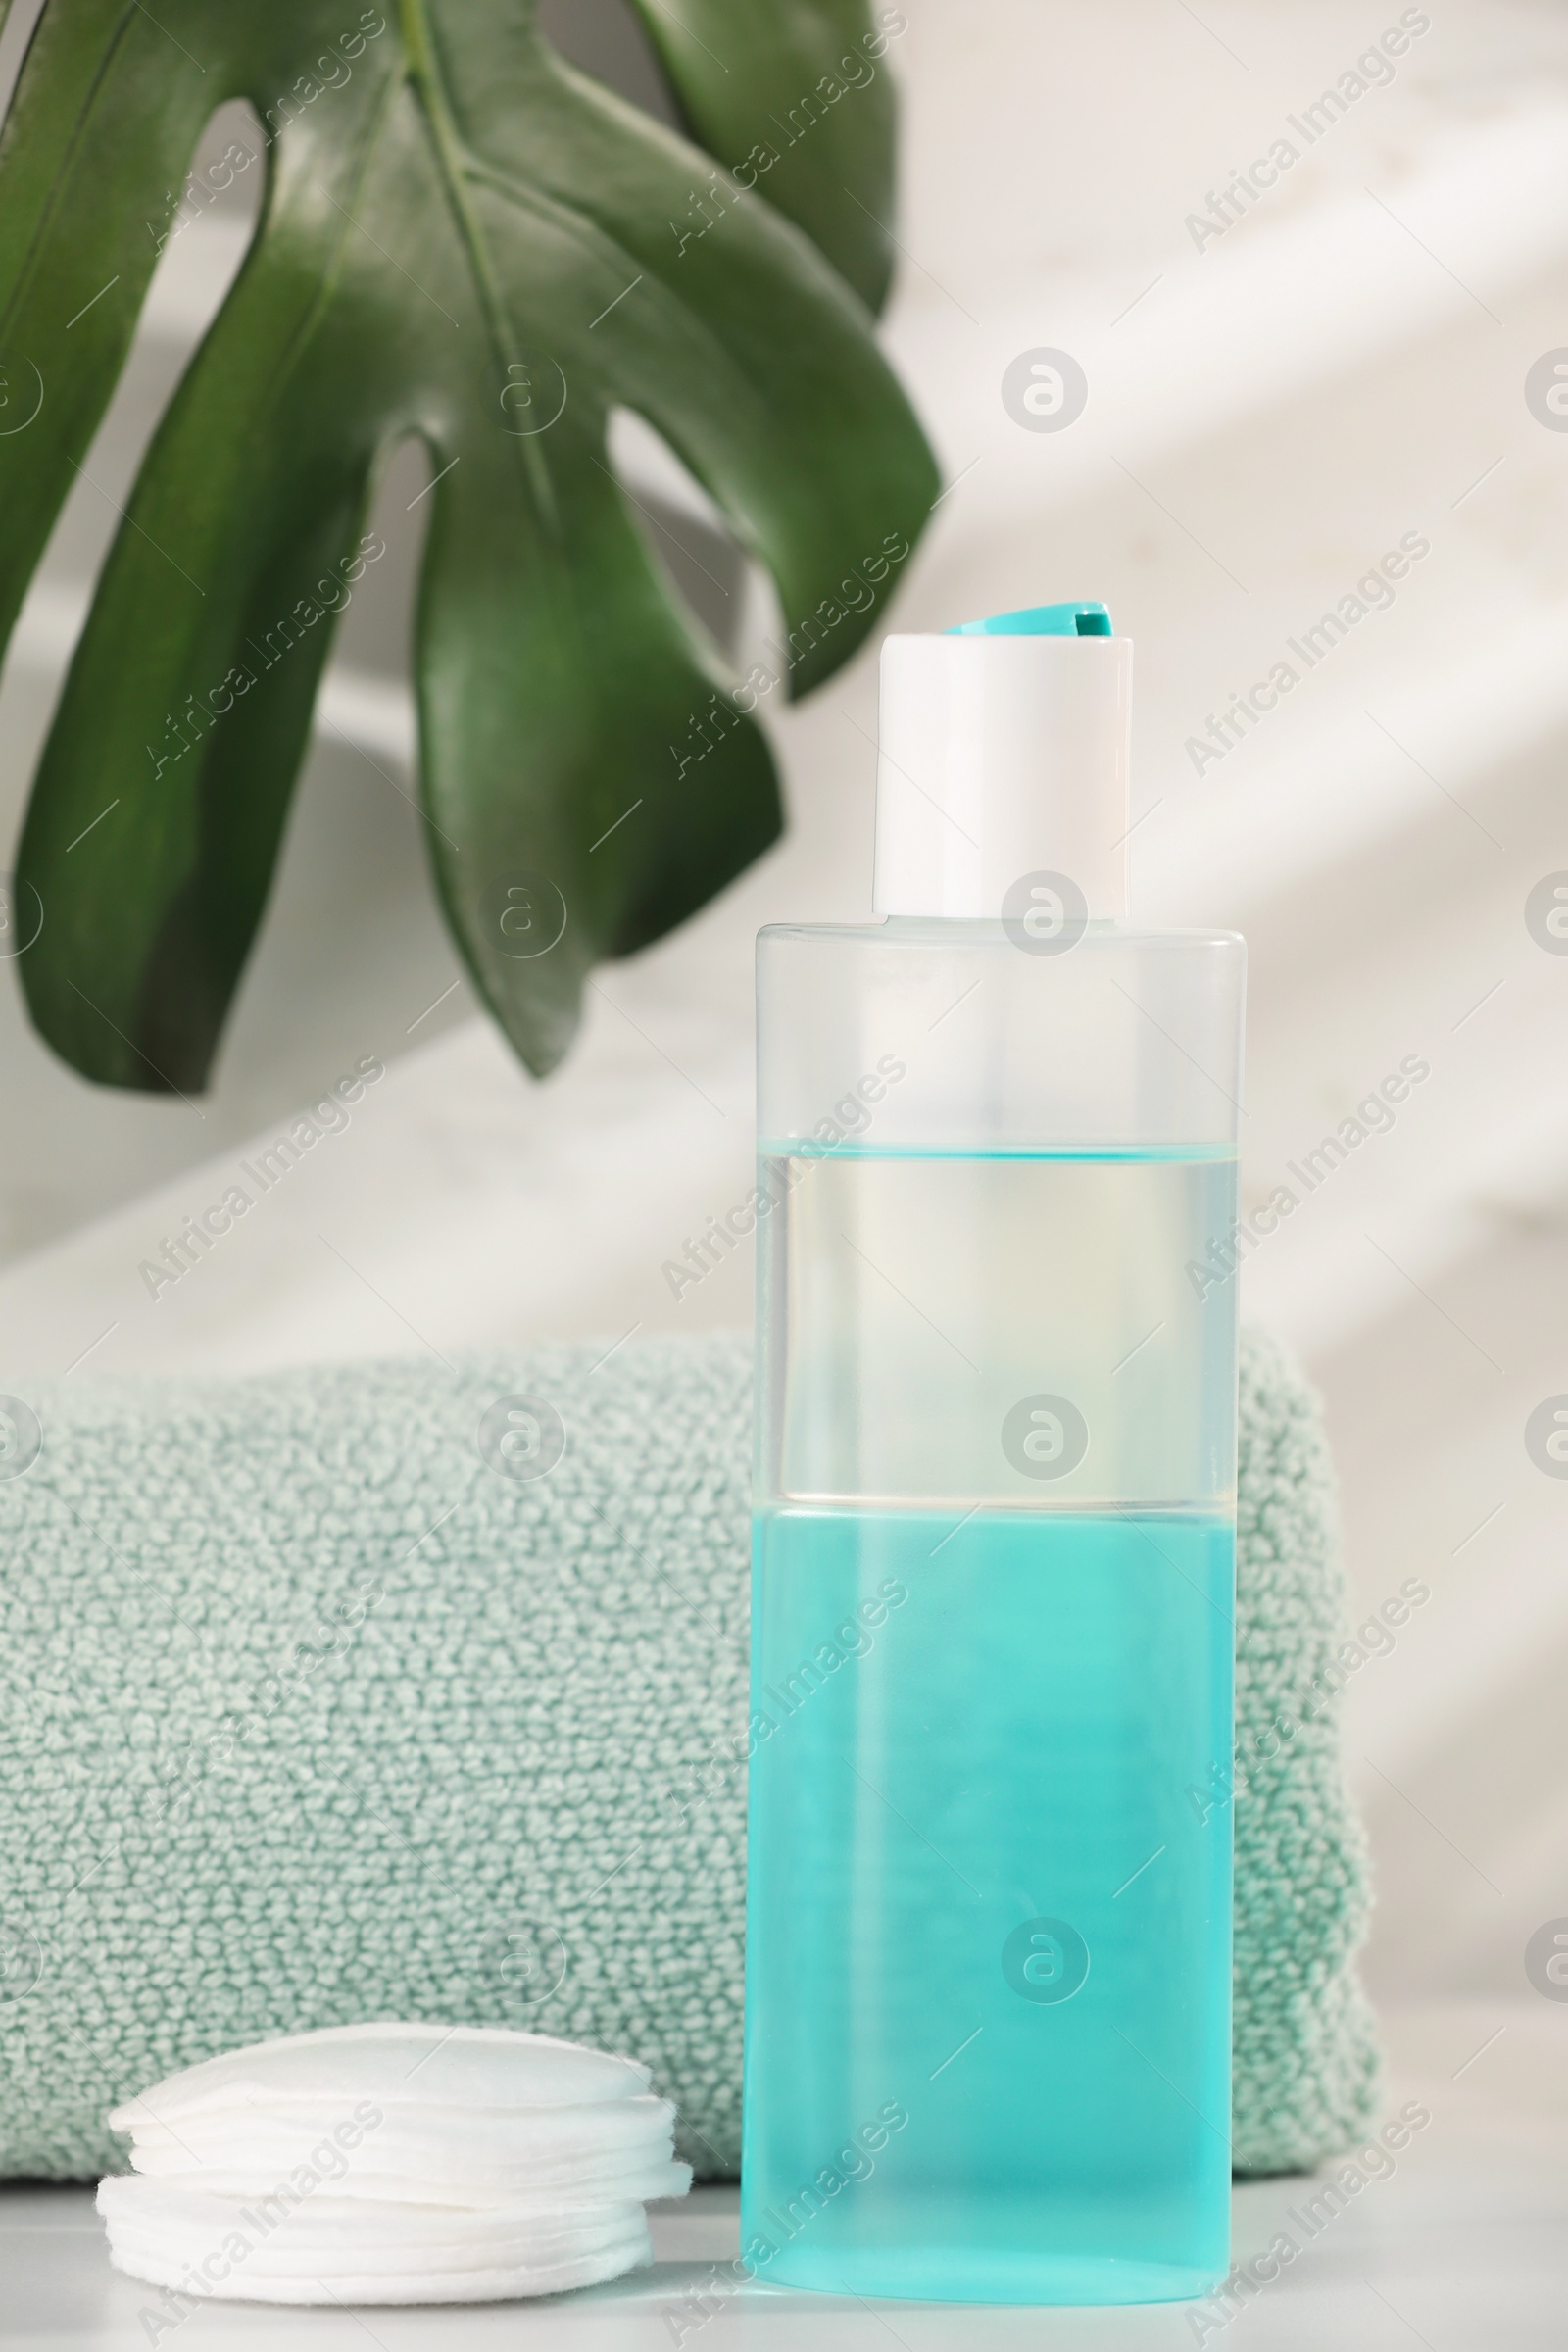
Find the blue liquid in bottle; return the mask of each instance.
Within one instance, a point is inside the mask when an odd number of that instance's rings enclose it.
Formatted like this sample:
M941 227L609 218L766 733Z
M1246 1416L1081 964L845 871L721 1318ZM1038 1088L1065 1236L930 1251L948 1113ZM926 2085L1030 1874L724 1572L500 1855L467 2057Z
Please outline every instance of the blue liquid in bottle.
M1231 1861L1228 1810L1211 1802L1232 1748L1234 1297L1193 1282L1188 1269L1233 1215L1235 1159L1221 1149L928 1152L851 1145L814 1153L764 1152L760 1182L777 1203L763 1236L764 1442L755 1546L743 2253L760 2279L822 2290L993 2302L1121 2303L1200 2294L1228 2269Z

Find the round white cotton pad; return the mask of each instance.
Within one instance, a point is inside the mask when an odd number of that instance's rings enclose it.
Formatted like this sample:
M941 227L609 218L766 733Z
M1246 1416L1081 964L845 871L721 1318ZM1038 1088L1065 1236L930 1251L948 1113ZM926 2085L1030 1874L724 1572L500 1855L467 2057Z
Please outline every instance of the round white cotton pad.
M322 2273L307 2278L272 2278L248 2284L243 2274L235 2274L207 2289L213 2300L249 2300L295 2306L414 2305L491 2302L553 2295L608 2281L652 2261L645 2224L640 2246L617 2247L549 2268L478 2271L456 2275L405 2276L393 2279L374 2272ZM187 2294L198 2291L178 2277L135 2259L120 2259L111 2240L111 2262L132 2277Z
M329 2175L360 2166L400 2173L430 2168L436 2178L471 2176L520 2183L540 2171L589 2159L617 2158L622 2162L670 2151L674 2112L669 2103L646 2095L580 2108L560 2107L466 2115L458 2109L424 2109L362 2099L351 2109L298 2105L275 2113L267 2108L223 2109L181 2118L176 2125L134 2129L131 2160L136 2171L166 2175L194 2174L212 2165L267 2171L306 2164Z
M645 2067L573 2044L507 2030L385 2023L289 2036L203 2062L121 2104L109 2120L131 2136L132 2175L103 2180L98 2199L116 2267L187 2297L307 2303L463 2302L549 2294L612 2278L652 2258L644 2200L685 2193L691 2170L672 2159L674 2107L650 2093Z
M635 2062L558 2039L500 2028L445 2027L436 2024L386 2022L326 2029L262 2042L183 2069L112 2111L109 2120L115 2130L134 2133L144 2122L172 2124L209 2110L256 2104L279 2110L297 2102L317 2108L329 2103L341 2113L363 2099L459 2108L470 2114L496 2109L575 2106L624 2099L647 2091L649 2071Z
M546 2216L598 2212L608 2204L638 2203L685 2195L691 2184L691 2168L683 2162L667 2161L634 2171L618 2170L557 2184L520 2187L464 2179L438 2182L411 2174L366 2174L355 2170L331 2186L363 2201L403 2205L415 2203L477 2211L499 2208ZM214 2195L241 2201L269 2198L289 2176L230 2173L214 2169L179 2177L181 2186L195 2185ZM140 2180L151 2177L138 2173L124 2178Z
M416 2204L387 2205L320 2194L291 2205L279 2199L237 2200L130 2176L102 2182L97 2202L119 2245L152 2253L201 2275L204 2261L215 2270L244 2267L251 2277L302 2276L320 2270L378 2270L386 2275L547 2266L623 2244L641 2230L645 2218L639 2204L605 2204L590 2213L539 2214L505 2208L475 2210Z
M507 2259L499 2248L477 2248L461 2261L429 2255L397 2264L387 2249L346 2243L332 2251L311 2251L292 2263L257 2243L233 2215L220 2235L120 2231L112 2222L107 2254L117 2269L189 2298L229 2303L489 2303L517 2295L549 2295L617 2277L652 2260L647 2220L638 2208L633 2222L573 2239L540 2241L525 2260Z

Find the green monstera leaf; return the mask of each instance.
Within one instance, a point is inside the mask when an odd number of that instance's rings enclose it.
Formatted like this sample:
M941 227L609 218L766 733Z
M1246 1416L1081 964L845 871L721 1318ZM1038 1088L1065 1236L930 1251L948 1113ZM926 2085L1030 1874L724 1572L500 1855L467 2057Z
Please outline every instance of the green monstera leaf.
M879 62L908 24L902 9L879 6L869 29L861 0L777 0L742 11L730 0L637 0L639 14L678 92L693 138L728 165L731 184L756 187L808 232L870 308L879 308L889 286L894 257L886 222L893 200L894 109L891 84ZM730 201L722 173L710 171L692 192L676 232L701 231Z
M883 52L904 20L844 0L650 0L646 18L688 122L714 162L564 64L538 35L531 0L395 0L353 14L343 0L47 0L0 140L0 364L11 420L0 434L0 630L6 634L122 366L156 257L148 232L220 102L247 98L269 130L261 222L236 280L158 427L106 563L39 768L17 865L18 896L44 919L20 967L35 1026L79 1072L126 1088L200 1090L265 906L336 612L380 550L366 514L387 453L412 435L426 443L434 478L416 631L421 783L435 882L469 972L525 1061L542 1074L567 1050L590 966L646 945L694 912L777 836L778 791L764 739L694 632L641 541L606 451L612 410L637 411L676 452L776 583L785 628L775 682L795 694L830 675L878 618L937 489L933 463L906 402L875 349L862 300L885 283L889 114Z

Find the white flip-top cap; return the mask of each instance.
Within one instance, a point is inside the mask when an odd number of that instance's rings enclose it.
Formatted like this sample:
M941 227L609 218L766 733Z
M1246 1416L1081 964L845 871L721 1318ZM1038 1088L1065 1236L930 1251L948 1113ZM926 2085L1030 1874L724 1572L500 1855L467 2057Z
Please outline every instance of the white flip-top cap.
M1006 917L1052 890L1067 911L1093 920L1126 913L1132 642L1112 635L1103 605L1076 604L1041 608L974 622L944 634L891 635L882 647L873 906L877 912L897 916Z

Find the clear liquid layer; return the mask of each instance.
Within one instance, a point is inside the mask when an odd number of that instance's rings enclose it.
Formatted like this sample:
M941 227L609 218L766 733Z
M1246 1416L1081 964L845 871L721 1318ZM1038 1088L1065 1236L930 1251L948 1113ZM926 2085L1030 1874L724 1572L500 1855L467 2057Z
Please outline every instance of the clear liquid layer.
M1228 1813L1203 1804L1232 1749L1233 1528L1229 1514L777 1509L758 1517L754 1620L743 2250L760 2278L822 2289L957 2300L1113 2303L1199 2294L1228 2268L1230 1875Z
M1208 1251L1235 1227L1236 1159L1221 1148L932 1153L853 1144L824 1152L763 1151L759 1188L775 1205L760 1219L762 1349L760 1488L764 1494L827 1500L1012 1500L1036 1509L1134 1505L1228 1507L1234 1498L1235 1283L1215 1278Z

